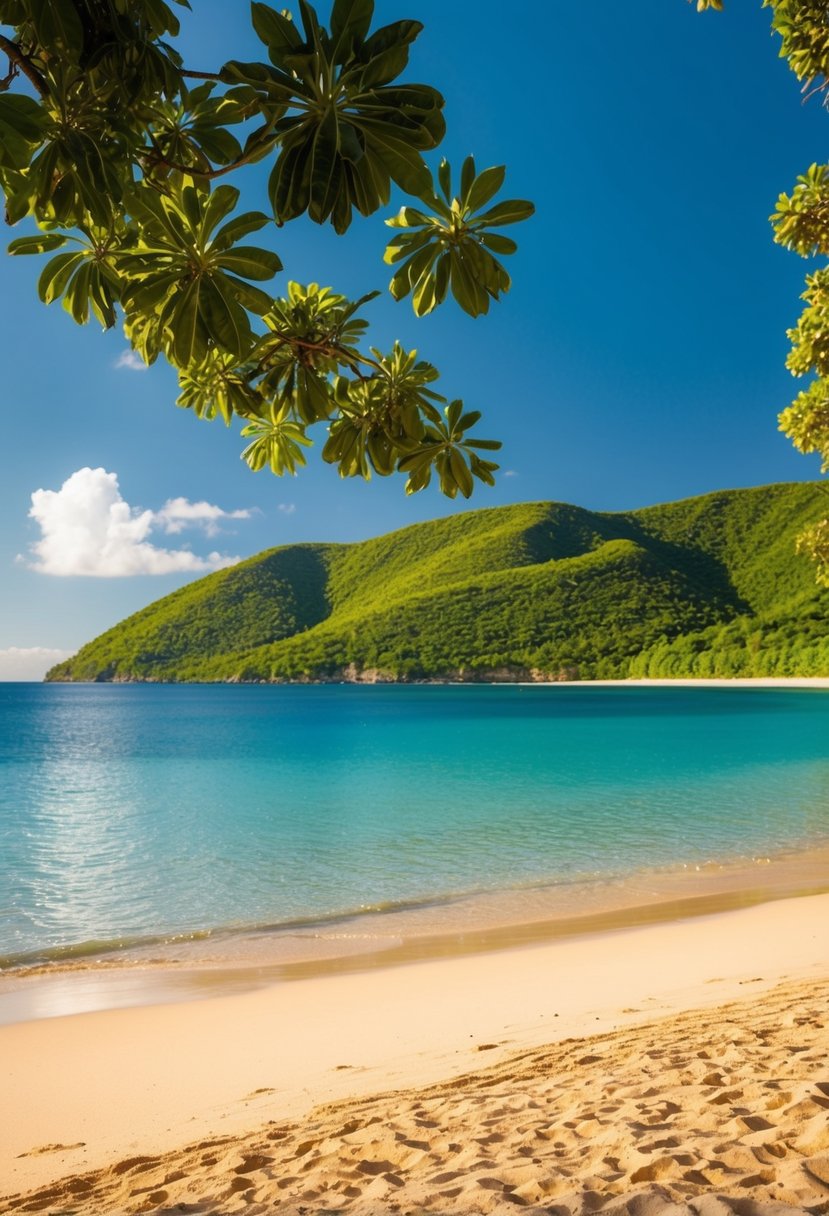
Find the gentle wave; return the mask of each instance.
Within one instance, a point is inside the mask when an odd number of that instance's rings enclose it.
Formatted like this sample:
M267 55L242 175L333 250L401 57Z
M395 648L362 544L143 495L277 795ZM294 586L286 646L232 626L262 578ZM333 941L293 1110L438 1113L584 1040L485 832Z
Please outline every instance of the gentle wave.
M304 957L337 957L347 953L386 950L407 940L474 936L488 930L502 930L548 924L552 933L598 916L624 918L626 913L664 907L667 915L675 916L680 903L690 915L697 901L710 911L718 900L722 907L829 890L829 839L805 852L785 851L775 855L723 860L710 859L695 866L661 866L632 872L570 878L491 891L484 888L427 899L392 901L319 916L241 926L233 925L170 935L95 940L0 956L0 974L10 977L99 968L224 965L294 962Z
M829 839L829 695L812 691L728 689L240 687L5 686L0 702L0 966L10 968L194 946L245 935L324 932L328 925L409 910L418 915L465 900L529 899L531 891L621 880L630 875L725 864L815 847Z

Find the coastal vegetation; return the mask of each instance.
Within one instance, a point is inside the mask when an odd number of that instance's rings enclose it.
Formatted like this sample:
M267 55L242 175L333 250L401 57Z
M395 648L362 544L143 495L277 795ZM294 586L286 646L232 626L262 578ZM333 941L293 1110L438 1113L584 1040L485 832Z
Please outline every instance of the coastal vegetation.
M545 502L487 509L421 524L357 544L302 544L273 549L188 585L128 618L51 670L49 680L450 680L829 675L828 593L815 582L812 563L795 552L795 538L826 510L823 485L802 483L729 491L624 513L593 512L575 506Z
M292 280L278 297L262 287L284 269L281 252L247 244L249 237L303 216L345 235L355 213L370 217L389 205L395 189L405 204L385 221L394 231L384 259L394 270L388 289L422 317L451 297L470 316L481 316L511 287L504 261L518 246L502 229L530 217L534 205L522 199L500 199L505 168L426 163L445 138L444 98L433 85L406 80L410 49L424 28L409 18L373 30L374 0L333 0L327 14L300 0L293 15L255 0L250 13L263 61L192 65L185 60L178 13L187 0L129 0L104 6L88 0L0 0L0 46L9 68L0 81L0 183L8 223L26 222L30 233L11 242L12 254L52 255L40 274L37 291L47 305L58 300L79 325L94 318L106 329L120 323L135 354L148 364L165 358L180 377L178 404L204 419L240 420L250 469L296 474L318 434L322 458L344 477L402 474L409 494L437 480L444 495L470 497L476 481L493 485L499 441L476 438L480 413L436 392L437 369L399 344L381 352L369 345L361 309L377 292L351 300L331 289ZM818 453L829 468L829 270L822 265L807 276L804 311L791 333L790 371L809 382L780 417L780 427L803 453ZM819 0L765 0L784 57L808 95L825 96L829 72L829 15ZM775 241L809 259L829 255L829 165L814 163L778 201L773 221ZM829 519L813 520L798 541L829 583ZM243 210L237 172L257 163L269 171L255 210ZM696 0L697 9L723 10L725 0Z
M807 385L779 416L779 427L803 454L820 454L822 472L829 472L829 267L825 263L806 275L805 291L800 298L806 302L796 325L787 332L792 345L787 361L788 370L796 377L809 377ZM763 6L772 9L772 29L780 38L780 57L786 59L807 100L819 96L826 107L829 84L829 9L823 0L762 0ZM772 219L775 242L811 261L829 256L829 163L813 163L797 180L790 193L780 193ZM810 525L798 539L798 547L816 561L819 579L829 587L829 519L825 516ZM723 10L725 0L696 0L698 10Z

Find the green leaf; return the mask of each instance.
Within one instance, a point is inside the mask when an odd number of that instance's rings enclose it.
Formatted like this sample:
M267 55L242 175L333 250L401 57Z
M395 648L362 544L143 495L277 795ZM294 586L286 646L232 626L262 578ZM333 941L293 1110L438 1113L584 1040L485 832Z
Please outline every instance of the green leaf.
M463 402L459 399L453 399L446 408L445 413L450 432L454 432L456 430L463 411Z
M6 195L5 204L6 220L9 225L13 226L30 213L34 199L34 185L29 179L10 171L6 175L5 187Z
M318 47L320 38L320 28L316 10L305 0L299 0L300 17L302 21L307 43L312 47Z
M242 152L241 145L234 135L223 127L207 124L194 124L190 128L190 138L213 164L221 166L230 165L240 157Z
M391 124L375 120L368 120L362 117L354 122L364 134L367 146L379 157L392 179L409 194L418 197L425 191L431 189L431 177L428 169L418 152L405 139L402 132Z
M249 352L252 340L249 320L243 307L226 290L222 290L221 281L206 277L203 283L199 298L198 308L205 327L219 348L240 358Z
M123 304L129 314L156 313L161 307L170 294L171 289L178 286L180 279L179 272L174 270L153 275L141 280L131 282L129 287L123 293Z
M407 234L402 234L389 243L384 254L384 261L388 264L394 264L408 257L419 249L433 242L434 238L434 232L429 230L420 232Z
M374 9L374 0L334 0L330 20L331 35L335 45L333 63L342 63L354 45L363 42L370 27Z
M465 432L477 423L481 417L481 411L469 411L460 417L455 425L457 430L461 432Z
M208 240L213 231L234 209L238 202L240 192L237 188L227 185L220 185L209 195L201 211L201 220L199 228L200 239L204 242ZM188 201L196 196L196 192L186 187L183 193L183 200Z
M0 122L8 126L24 141L29 144L36 144L42 141L48 117L43 108L38 102L24 94L4 93L0 95Z
M280 66L286 52L294 51L302 46L302 37L290 19L263 3L253 2L251 6L252 24L260 40L267 46L272 63L276 66Z
M506 255L516 252L518 247L515 241L500 234L487 232L481 234L480 239L482 244L488 248L498 253Z
M418 209L407 206L402 206L397 217L397 226L408 227L416 227L430 224L430 217Z
M297 95L311 96L311 92L303 82L277 66L271 67L261 63L249 63L232 60L224 64L221 70L221 79L226 83L246 86L266 95L269 106L290 105ZM274 121L282 115L278 114L273 115Z
M476 280L467 262L459 250L453 249L450 276L451 288L454 297L463 310L473 317L488 313L489 308L489 298L486 291Z
M493 440L479 440L464 440L466 446L480 450L490 450L492 451L501 449L502 445L501 441Z
M259 230L270 222L267 216L260 212L245 212L229 221L218 230L211 243L211 250L222 250L228 248L239 240L253 232Z
M419 317L426 315L434 309L436 302L436 284L434 275L426 271L421 276L414 289L412 302L415 314ZM433 258L437 256L437 251L433 251Z
M207 352L207 337L201 317L199 304L203 280L197 279L191 283L177 296L172 316L172 328L173 336L172 355L177 366L183 370L202 362Z
M462 166L461 174L460 199L462 203L466 198L471 188L476 176L476 168L474 158L471 154L465 160Z
M340 118L338 127L339 141L339 152L342 157L353 164L359 163L365 155L364 143L357 129L350 123Z
M451 256L447 251L440 256L435 269L435 306L442 304L445 300L450 281L451 265Z
M471 212L475 212L488 203L502 187L506 171L504 166L497 166L485 170L476 177L462 201Z
M425 449L420 449L400 459L398 466L399 471L404 472L410 472L414 470L419 470L429 466L435 458L437 448L431 446Z
M510 283L509 277L504 269L490 253L481 246L473 242L468 242L463 249L463 259L473 279L493 298L497 298L500 290L508 290Z
M327 113L324 120L316 130L311 148L310 177L310 192L308 206L309 217L317 223L323 223L331 213L338 190L342 173L342 169L337 149L338 128L336 111L332 108Z
M28 168L32 155L33 147L41 143L45 135L47 116L42 106L27 95L0 93L0 166L22 170Z
M283 267L279 257L271 251L255 247L237 246L220 256L218 263L222 269L245 278L260 281L271 279Z
M56 233L42 233L35 236L24 237L13 240L8 247L8 253L13 255L30 254L38 254L59 248L66 243L67 236Z
M408 19L404 19L379 28L366 40L363 50L365 58L369 61L391 49L403 45L411 45L422 31L424 27L421 22Z
M282 150L269 177L268 188L276 220L281 223L291 220L302 214L307 208L310 195L310 175L309 168L310 146L306 143Z
M440 251L429 244L415 253L395 274L390 283L390 292L397 301L404 298L419 281L422 274L431 266Z
M92 263L85 258L70 281L64 294L63 306L70 314L78 325L85 324L89 318L89 303L90 281L92 270Z
M72 59L76 59L83 48L84 36L82 23L76 7L72 0L29 0L30 9L39 45L54 54L56 49L62 50Z
M273 298L267 293L232 275L224 274L223 279L232 291L234 296L244 308L258 315L263 315L271 310L273 303Z
M109 329L114 326L116 319L114 307L114 297L105 276L104 269L100 264L92 264L89 286L89 303L94 314L104 329Z
M443 192L446 202L450 204L452 200L451 187L451 169L450 164L447 159L443 158L440 163L438 171L438 178L440 187Z
M370 149L366 148L363 156L358 162L347 165L346 170L351 186L353 204L362 215L370 215L377 211L379 207L387 204L390 196L390 178L387 170L380 160Z
M360 76L361 90L370 90L389 83L401 74L407 66L409 58L409 48L405 45L391 47L382 53L374 56L362 70Z
M473 491L473 479L469 469L460 451L453 447L448 451L449 465L453 477L464 498L468 499Z
M81 251L60 254L50 260L42 270L38 283L38 293L42 303L49 304L63 294L72 275L85 257Z
M476 223L485 223L490 226L495 226L523 221L534 214L535 208L531 202L523 200L509 200L498 204L489 211L476 217Z

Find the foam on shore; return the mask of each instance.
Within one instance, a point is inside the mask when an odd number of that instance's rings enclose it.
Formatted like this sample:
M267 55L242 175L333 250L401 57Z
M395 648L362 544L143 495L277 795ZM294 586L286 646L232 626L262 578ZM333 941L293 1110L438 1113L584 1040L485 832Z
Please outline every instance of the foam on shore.
M290 980L309 979L542 944L566 938L719 913L767 902L829 891L829 845L818 843L810 851L638 871L628 875L539 885L367 909L352 915L237 931L203 932L146 942L114 943L110 949L96 951L95 944L4 970L0 965L0 1024L136 1005L161 1003L228 995Z

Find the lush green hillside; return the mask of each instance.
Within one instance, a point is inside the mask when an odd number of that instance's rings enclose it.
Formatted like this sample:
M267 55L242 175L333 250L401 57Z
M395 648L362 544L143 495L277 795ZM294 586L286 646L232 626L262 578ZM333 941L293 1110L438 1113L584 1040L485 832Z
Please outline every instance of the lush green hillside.
M250 680L374 678L530 678L714 675L829 675L828 593L816 585L810 561L795 554L794 538L807 524L825 514L825 490L819 485L797 484L724 492L623 514L596 513L560 503L538 503L477 511L412 527L355 545L297 545L271 550L187 586L120 623L48 673L52 680Z

